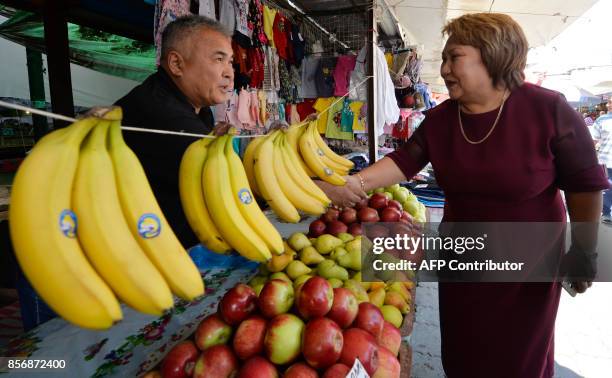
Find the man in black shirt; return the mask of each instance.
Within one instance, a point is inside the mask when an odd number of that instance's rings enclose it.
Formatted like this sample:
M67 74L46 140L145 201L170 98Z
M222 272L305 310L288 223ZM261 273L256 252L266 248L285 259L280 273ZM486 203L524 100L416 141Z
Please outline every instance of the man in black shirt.
M227 101L233 88L234 72L232 66L233 54L231 44L231 33L216 21L200 16L184 16L169 24L163 32L160 65L158 71L115 103L123 108L123 124L142 128L177 131L199 134L209 133L213 128L213 117L210 107ZM161 209L183 246L187 248L200 243L188 224L181 205L178 186L178 175L181 158L186 149L196 138L183 136L125 131L124 136L127 143L140 159ZM221 133L221 129L214 132Z

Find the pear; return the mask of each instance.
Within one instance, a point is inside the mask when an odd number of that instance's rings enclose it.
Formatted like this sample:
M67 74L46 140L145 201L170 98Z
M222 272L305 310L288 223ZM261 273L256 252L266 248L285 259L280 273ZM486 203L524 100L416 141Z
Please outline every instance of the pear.
M290 247L297 251L299 251L308 246L312 245L310 241L306 235L304 233L296 232L291 235L288 240L288 245L289 243Z
M278 272L271 274L269 277L270 280L274 279L278 279L283 280L287 282L292 283L292 281L289 277L288 275L283 272Z
M294 258L292 252L286 250L284 254L278 255L273 254L272 257L266 264L267 267L270 272L279 272L284 270Z
M371 282L370 287L370 291L374 291L380 288L382 288L384 289L386 285L384 282L376 281L375 282Z
M315 243L315 247L320 254L328 254L337 247L343 244L342 240L337 238L330 234L323 234L317 238Z
M408 289L404 286L402 282L394 282L389 285L386 287L387 292L397 292L401 294L403 298L407 303L411 303L411 295Z
M312 275L306 274L295 279L293 283L294 289L298 286L302 284L312 277Z
M304 264L309 265L313 265L317 264L321 262L325 259L321 254L319 254L315 248L311 246L308 246L301 250L299 254L299 258Z
M258 275L254 277L248 282L249 287L250 286L253 287L259 284L263 284L267 282L268 281L268 277Z
M264 283L260 283L258 284L252 287L252 288L258 297L260 295L262 288L263 290Z
M360 283L364 290L368 291L370 287L371 283L369 282L365 282L362 280L362 276L361 271L358 272L350 278Z
M338 264L346 268L353 269L351 270L361 271L362 267L361 254L360 250L353 249L346 254L338 257Z
M340 246L341 247L336 247L332 252L331 251L330 258L336 261L337 263L339 257L348 253L346 249L344 247Z
M326 259L320 263L317 267L318 275L326 279L335 278L339 279L343 281L348 279L349 275L346 269L336 264L333 260Z
M297 256L297 252L288 244L286 240L284 240L283 243L285 249L284 253L290 254L291 255L295 258Z
M315 243L317 238L309 238L309 242L310 241L313 246L314 244Z
M354 236L348 233L340 233L336 236L340 239L345 243L354 239Z
M403 318L401 311L394 306L388 305L382 305L381 310L382 314L385 320L392 324L398 329L402 326Z
M293 260L287 267L285 271L287 274L292 280L297 278L300 276L307 274L311 272L311 269L301 261L297 260Z
M341 288L343 285L343 281L336 278L329 278L328 281L332 287L333 288Z
M410 307L408 303L404 299L400 293L393 291L387 291L385 297L384 301L384 305L391 305L396 307L404 315L410 312Z
M356 281L350 279L345 281L343 286L354 294L358 301L358 303L366 302L370 301L367 293L360 284Z
M373 291L372 291L368 294L369 300L369 302L377 306L377 307L381 307L383 306L386 294L384 288L378 288L377 290Z
M404 286L409 290L412 290L414 288L415 284L413 281L407 281L403 282Z
M361 250L362 238L357 238L353 240L346 243L344 247L349 253L353 251L358 251L360 254Z

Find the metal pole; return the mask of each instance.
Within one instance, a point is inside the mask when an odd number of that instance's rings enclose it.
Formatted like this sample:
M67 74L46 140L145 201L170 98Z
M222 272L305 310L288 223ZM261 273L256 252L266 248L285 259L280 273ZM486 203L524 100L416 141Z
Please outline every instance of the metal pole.
M372 78L367 83L367 102L368 136L369 158L369 163L373 164L377 161L378 140L375 121L376 117L375 94L376 77L374 77L375 67L374 54L375 42L375 11L376 3L374 0L372 9L368 13L367 49L366 68L367 76Z
M29 87L31 106L37 109L46 110L46 103L45 96L42 58L42 54L29 48L26 48L26 53L28 73ZM38 140L48 132L48 128L47 119L41 115L32 114L34 130L34 138L36 142Z
M46 51L49 74L49 84L52 108L53 112L65 115L70 117L74 117L74 103L72 93L71 74L70 69L69 52L68 31L64 4L62 1L58 2L46 2L43 13ZM54 124L56 128L63 127L67 125L66 121L54 120Z

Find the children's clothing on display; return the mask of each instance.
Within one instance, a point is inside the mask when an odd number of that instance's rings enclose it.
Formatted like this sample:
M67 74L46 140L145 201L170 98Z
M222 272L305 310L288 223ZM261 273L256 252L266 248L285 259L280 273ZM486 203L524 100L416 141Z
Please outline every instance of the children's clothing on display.
M236 15L235 0L229 0L227 1L220 1L219 4L220 9L219 12L219 21L232 32L236 30Z
M320 58L313 56L309 56L304 58L302 62L302 77L301 94L303 98L307 98L312 99L319 97L317 89L315 77L316 77L320 62Z
M334 93L334 83L333 72L336 65L336 57L326 57L320 59L320 63L315 76L315 80L318 96L323 97L332 97Z
M360 120L361 109L364 104L363 102L357 101L351 101L349 107L350 105L351 110L353 113L353 123L352 128L353 132L360 132L365 131L365 125L363 124L361 118Z
M275 47L274 40L273 26L277 10L273 8L271 8L264 4L263 9L263 18L264 32L267 38L268 42L271 47Z
M297 66L300 66L304 58L305 42L301 35L300 31L298 26L294 24L291 28L291 43L293 54L293 62L291 62Z
M253 29L248 20L249 8L250 0L234 0L236 3L236 31L242 34L250 39L252 37Z
M249 129L253 128L252 121L250 113L251 98L250 94L247 90L243 89L239 92L238 107L238 119L242 127Z
M231 124L239 128L241 127L241 123L238 117L238 109L239 97L235 90L226 102L219 104L214 107L214 114L215 122L226 122Z
M305 120L307 116L316 112L316 111L313 106L316 100L312 99L304 99L302 102L297 104L297 110L299 114L301 120Z
M207 17L212 19L216 19L215 5L215 1L213 0L199 0L199 15Z
M273 26L273 30L274 44L277 50L278 56L284 60L289 60L288 48L289 40L288 31L290 31L290 22L281 12L277 12L275 18Z
M328 121L329 110L325 111L333 102L334 100L333 96L328 98L318 98L312 107L319 113L317 126L318 128L318 132L322 134L326 132Z
M263 90L258 90L257 93L259 104L259 115L260 127L264 127L267 121L267 99L266 92Z
M161 0L156 3L155 10L155 18L154 29L156 52L156 64L160 64L161 43L163 31L167 25L179 17L190 14L190 0Z
M350 78L350 73L354 70L356 62L356 55L346 55L338 57L333 73L334 83L335 86L334 91L334 96L342 96L347 95Z
M348 140L353 140L352 126L353 120L353 115L347 102L347 99L341 100L338 98L333 98L333 104L329 111L325 133L326 138ZM342 131L348 129L351 131Z

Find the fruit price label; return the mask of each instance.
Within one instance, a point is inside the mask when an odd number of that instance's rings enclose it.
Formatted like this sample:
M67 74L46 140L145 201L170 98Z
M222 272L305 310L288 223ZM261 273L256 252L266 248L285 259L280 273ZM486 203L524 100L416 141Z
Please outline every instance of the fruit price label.
M361 363L358 359L355 359L354 365L347 375L346 378L370 378L369 374L367 372Z

